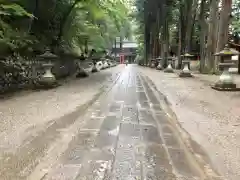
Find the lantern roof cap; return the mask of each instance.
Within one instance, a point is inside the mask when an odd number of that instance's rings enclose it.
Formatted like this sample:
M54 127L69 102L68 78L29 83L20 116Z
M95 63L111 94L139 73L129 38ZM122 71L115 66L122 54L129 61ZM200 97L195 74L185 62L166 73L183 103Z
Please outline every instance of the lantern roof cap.
M187 53L184 54L180 56L187 57L193 57L194 55Z
M238 51L231 48L229 48L228 44L226 44L223 50L213 55L218 56L230 56L239 55L239 52Z
M58 56L52 53L51 52L49 48L47 48L45 52L43 54L39 55L39 57L44 58L57 58Z

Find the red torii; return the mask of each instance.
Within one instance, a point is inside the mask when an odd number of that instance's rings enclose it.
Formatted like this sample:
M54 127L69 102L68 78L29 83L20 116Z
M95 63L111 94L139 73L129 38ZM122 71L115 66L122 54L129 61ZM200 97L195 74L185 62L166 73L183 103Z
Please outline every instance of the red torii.
M124 64L125 58L124 60L124 55L122 54L120 54L120 64Z

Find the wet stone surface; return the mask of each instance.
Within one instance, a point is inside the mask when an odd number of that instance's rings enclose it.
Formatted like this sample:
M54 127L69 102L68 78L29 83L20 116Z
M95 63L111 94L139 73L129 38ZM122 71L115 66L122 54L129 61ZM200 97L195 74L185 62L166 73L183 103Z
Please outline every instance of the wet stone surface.
M192 166L180 144L166 115L162 112L159 100L155 95L154 88L150 85L143 76L138 73L134 66L128 66L122 73L115 85L106 96L107 100L98 99L89 109L84 121L79 128L77 135L71 140L66 149L41 179L44 180L136 180L177 180L179 175L185 178L194 178L199 175L194 171ZM64 127L66 122L60 122L55 126ZM2 174L5 170L0 170ZM49 134L49 139L52 135L53 134Z
M170 135L174 133L172 128L168 125L163 124L165 125L162 126L162 130L163 134L165 134Z
M177 171L181 172L183 176L190 177L194 177L195 174L196 176L196 174L193 170L193 169L189 163L188 165L188 161L186 156L183 150L180 149L168 148L168 151L170 155L170 159L171 158L175 168L177 169Z
M109 108L109 111L112 112L119 112L121 109L121 104L119 103L112 103Z
M159 113L155 114L155 117L158 122L164 126L165 125L170 125L170 124L169 120L167 116L164 112Z
M181 147L178 141L177 142L177 138L173 135L164 135L163 137L165 141L166 146L169 147L180 149Z

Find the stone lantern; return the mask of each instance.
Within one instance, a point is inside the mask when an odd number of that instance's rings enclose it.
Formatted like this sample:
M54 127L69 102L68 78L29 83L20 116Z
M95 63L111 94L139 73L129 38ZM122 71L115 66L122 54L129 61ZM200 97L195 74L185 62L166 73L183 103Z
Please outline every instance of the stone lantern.
M100 58L99 58L97 53L95 52L89 57L91 58L93 62L93 66L92 67L91 72L94 73L98 72L98 70L96 66L98 61Z
M38 57L44 61L44 63L42 65L44 69L45 72L44 73L40 79L40 81L39 81L41 85L43 85L47 87L49 87L53 86L57 84L56 82L56 78L55 77L52 73L53 61L57 59L58 57L58 56L52 53L51 53L50 49L46 49L46 52Z
M168 57L167 59L168 63L167 69L166 67L164 71L166 73L174 73L174 71L172 67L173 59L172 57Z
M74 55L71 56L74 58L74 59L77 65L77 71L76 78L82 78L90 76L89 75L87 71L82 67L82 63L84 62L81 62L83 58L82 56Z
M98 72L98 70L95 63L93 63L93 66L91 72L94 73Z
M150 68L155 68L155 59L151 59L150 66Z
M163 69L161 64L162 58L159 57L155 60L159 63L158 64L156 68L158 70L162 70Z
M103 64L102 69L105 69L109 68L109 65L106 59L107 58L102 57L101 56L100 61L104 63Z
M190 63L190 61L191 63L190 58L194 56L188 53L186 53L183 55L181 56L185 59L182 61L182 64L183 68L179 75L179 77L192 77L192 75L189 69Z
M228 46L229 45L225 45L225 48L221 51L220 52L215 54L215 56L219 56L223 58L223 62L218 64L219 68L223 68L223 72L220 76L219 80L211 87L214 89L220 91L239 91L240 89L240 88L237 88L235 83L234 82L233 78L231 73L229 73L229 68L230 68L236 65L235 64L233 60L231 58L232 56L239 55L239 52L231 50Z

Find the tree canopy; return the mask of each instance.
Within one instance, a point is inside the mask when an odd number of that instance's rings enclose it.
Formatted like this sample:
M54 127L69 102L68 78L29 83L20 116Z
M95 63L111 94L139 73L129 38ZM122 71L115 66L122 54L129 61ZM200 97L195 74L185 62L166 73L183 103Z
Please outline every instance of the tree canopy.
M129 11L125 1L101 0L16 0L12 1L4 0L0 0L0 40L2 52L7 52L29 50L29 46L35 51L42 51L47 46L56 51L60 51L61 50L74 52L78 54L92 48L99 50L111 47L114 41L117 36L127 37L131 36L131 30L129 18Z

